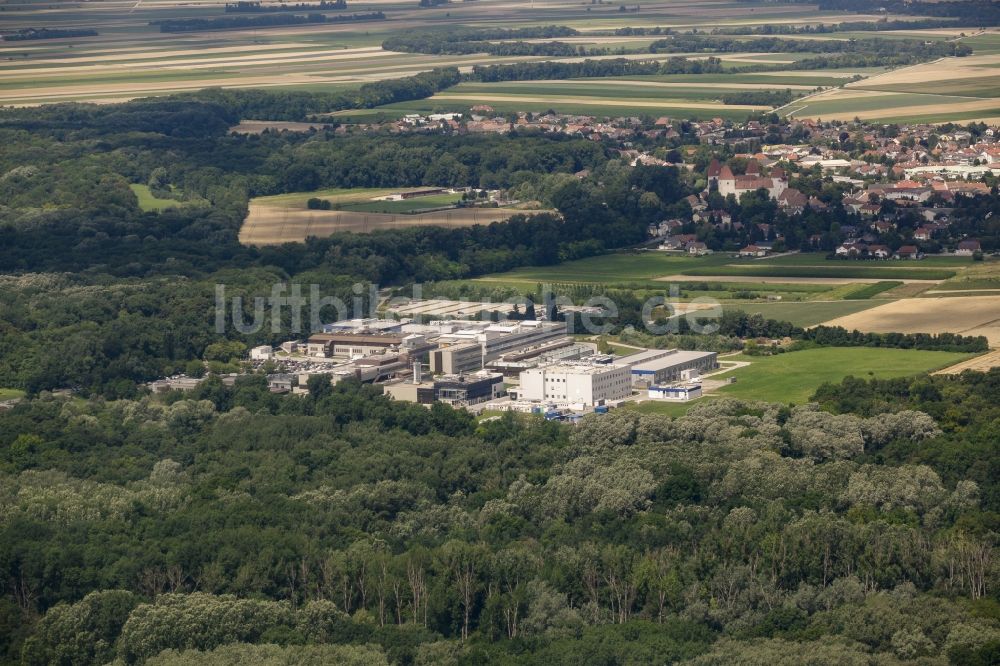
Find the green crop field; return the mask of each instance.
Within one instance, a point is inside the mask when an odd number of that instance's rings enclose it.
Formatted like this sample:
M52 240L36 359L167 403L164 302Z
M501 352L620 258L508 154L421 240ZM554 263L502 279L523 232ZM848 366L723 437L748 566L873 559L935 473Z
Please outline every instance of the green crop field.
M713 267L689 268L682 271L683 276L732 276L790 278L825 278L923 280L944 280L954 276L956 271L945 269L901 267L897 264L867 265L858 263L843 265L847 262L830 262L830 265L812 267L753 265L726 265Z
M882 293L901 286L903 283L899 281L883 281L866 285L858 288L842 296L846 300L864 300L872 298Z
M813 87L841 85L850 80L856 74L879 73L881 68L858 68L854 69L828 69L816 72L803 71L746 73L731 73L635 76L623 77L610 77L604 80L633 80L647 82L683 83L692 85L723 84L738 86L748 84L761 84L778 87L793 85Z
M897 268L957 268L971 266L975 264L970 257L942 256L928 256L918 262L849 260L841 259L827 259L825 254L813 252L798 252L770 257L759 260L755 263L767 265L794 266L873 266Z
M744 304L728 303L723 306L725 310L739 310L752 314L760 314L769 319L789 322L797 326L806 327L814 326L836 318L865 310L882 304L886 301L838 300L830 301L815 301L784 303L750 303Z

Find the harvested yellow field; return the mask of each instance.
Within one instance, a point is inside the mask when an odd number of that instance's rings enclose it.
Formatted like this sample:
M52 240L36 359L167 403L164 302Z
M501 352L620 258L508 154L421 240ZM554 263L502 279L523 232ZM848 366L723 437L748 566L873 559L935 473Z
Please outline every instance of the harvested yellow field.
M991 346L1000 346L1000 296L972 296L944 298L905 298L860 312L824 322L831 326L840 326L849 330L858 330L866 332L935 333L949 332L975 336L982 335L987 337Z
M995 350L984 354L932 373L941 375L948 374L960 374L966 370L984 372L995 367L1000 367L1000 350Z
M847 88L867 88L876 89L882 86L914 83L924 84L936 81L953 81L957 79L974 78L996 75L996 68L1000 63L1000 54L972 56L960 58L944 58L931 62L890 71L852 84L848 84Z
M945 115L974 111L995 111L1000 105L1000 101L993 99L986 99L967 102L904 106L852 114L827 114L827 118L839 117L844 120L849 120L856 116L860 116L866 119L880 119L924 115Z
M518 213L544 212L492 208L460 209L414 214L399 214L367 213L347 211L295 210L250 203L249 214L240 231L240 242L246 245L271 245L289 242L300 242L309 237L323 237L340 232L368 233L375 230L407 228L417 226L463 227L503 221Z

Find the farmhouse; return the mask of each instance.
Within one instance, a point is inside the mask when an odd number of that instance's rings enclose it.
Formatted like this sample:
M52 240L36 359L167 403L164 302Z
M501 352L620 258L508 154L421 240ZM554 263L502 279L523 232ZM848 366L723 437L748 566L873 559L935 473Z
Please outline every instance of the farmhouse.
M739 250L739 255L742 257L763 257L767 255L767 250L756 245L749 245Z

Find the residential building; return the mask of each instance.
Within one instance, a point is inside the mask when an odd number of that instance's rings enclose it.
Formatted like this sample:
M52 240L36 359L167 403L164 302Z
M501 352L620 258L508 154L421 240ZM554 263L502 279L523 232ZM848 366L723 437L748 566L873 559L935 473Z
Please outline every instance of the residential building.
M981 246L979 241L975 239L967 239L959 242L955 254L959 256L971 256L977 252L981 251Z

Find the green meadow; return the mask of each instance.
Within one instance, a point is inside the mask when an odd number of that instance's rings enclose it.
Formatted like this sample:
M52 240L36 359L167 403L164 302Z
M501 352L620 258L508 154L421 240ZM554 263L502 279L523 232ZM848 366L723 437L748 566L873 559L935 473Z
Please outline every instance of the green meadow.
M749 362L751 364L713 377L712 380L735 378L735 382L700 400L709 400L721 397L799 404L806 403L822 383L839 382L849 376L867 379L876 378L886 379L916 375L949 366L972 356L968 354L932 351L855 347L825 347L760 357L739 355L726 357L720 360ZM699 400L686 403L671 403L656 401L648 401L627 407L646 413L658 413L676 416L684 414Z
M166 209L184 206L187 202L174 199L159 198L152 193L148 185L138 184L131 184L130 187L137 197L140 209L147 212L158 212Z

